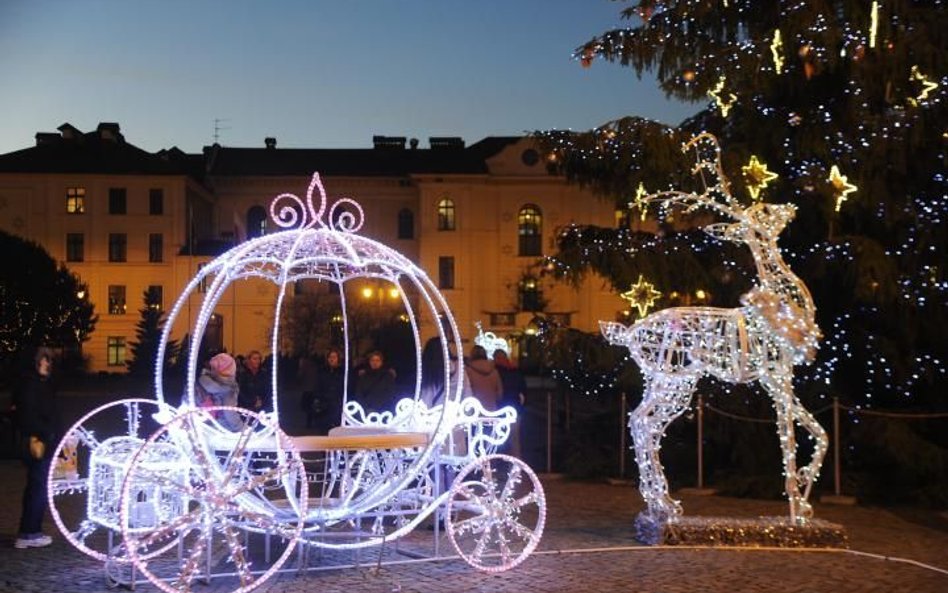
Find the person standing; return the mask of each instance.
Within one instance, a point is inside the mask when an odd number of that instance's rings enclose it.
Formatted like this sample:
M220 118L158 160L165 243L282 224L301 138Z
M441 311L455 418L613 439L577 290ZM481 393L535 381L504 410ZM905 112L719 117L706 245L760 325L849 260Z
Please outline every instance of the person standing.
M486 410L491 411L498 409L503 390L500 376L492 361L487 358L486 350L481 345L475 345L471 350L469 359L466 363L467 375L470 381L472 392L480 401Z
M240 388L236 379L237 363L228 353L219 353L210 359L207 365L202 371L195 385L195 401L200 407L217 406L229 406L234 407L238 405ZM245 427L238 411L228 410L216 415L217 421L225 428L232 431L238 431Z
M355 387L356 400L361 404L366 413L390 411L393 404L395 381L395 374L394 370L385 366L383 354L377 350L368 355L368 367L359 370Z
M269 374L262 369L263 360L262 355L258 350L251 350L238 372L238 381L240 389L238 405L246 409L256 412L272 411Z
M27 470L27 478L22 500L22 509L18 534L14 544L17 549L45 547L52 543L52 538L42 532L42 522L48 505L47 478L51 461L61 430L59 412L52 372L53 368L53 354L48 348L40 347L36 352L31 370L24 378L13 396L19 426L23 441L22 449Z
M320 368L318 373L314 399L311 408L317 434L328 434L329 429L341 423L343 399L344 394L345 368L340 350L331 347L326 353L324 365Z
M504 406L509 405L514 407L518 414L518 421L512 425L507 449L513 457L521 457L522 451L521 433L520 428L524 420L523 413L527 389L525 378L517 366L511 361L504 350L498 349L493 354L493 359L501 379L503 390L500 405Z

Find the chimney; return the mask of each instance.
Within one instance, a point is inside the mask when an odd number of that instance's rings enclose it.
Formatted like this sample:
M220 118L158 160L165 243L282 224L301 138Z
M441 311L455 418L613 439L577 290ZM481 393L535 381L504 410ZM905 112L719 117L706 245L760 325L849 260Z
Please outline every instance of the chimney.
M67 140L78 140L82 138L82 132L67 122L56 128L60 131L62 139Z
M35 134L36 146L46 145L54 143L60 140L61 138L60 134L56 133L42 132Z
M405 149L406 137L400 137L376 135L373 138L373 145L375 149Z
M120 128L119 123L103 122L98 124L97 131L100 139L105 141L116 142L122 139L120 132Z
M277 140L275 137L266 137L264 141L265 141L265 145L266 149L274 149L276 148Z
M461 137L429 137L429 145L432 150L443 149L462 149L465 147L465 143Z

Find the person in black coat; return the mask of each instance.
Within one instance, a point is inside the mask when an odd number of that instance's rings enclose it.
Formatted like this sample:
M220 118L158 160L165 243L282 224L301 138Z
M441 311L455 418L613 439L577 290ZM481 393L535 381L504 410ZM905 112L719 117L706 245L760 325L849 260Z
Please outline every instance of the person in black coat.
M237 380L239 387L238 406L256 412L268 412L273 410L271 392L270 374L262 366L263 359L260 351L254 350L249 352L242 366L237 372Z
M366 412L392 411L395 386L395 373L393 369L384 366L384 355L379 351L373 351L368 356L368 367L359 370L355 387L355 393L356 399Z
M338 349L330 348L325 355L325 363L319 370L313 403L311 409L314 416L315 425L317 434L327 434L330 428L341 424L345 374L345 369L341 353Z
M53 540L42 532L42 522L48 505L47 478L52 457L61 432L59 409L52 375L53 355L49 348L39 348L36 353L33 368L28 372L14 392L13 399L22 440L21 450L27 469L27 478L22 500L22 512L15 547L21 549L49 546Z
M523 413L527 389L525 378L517 366L511 361L503 349L497 349L493 354L493 359L500 376L503 389L500 406L512 406L517 410L518 420L511 428L511 433L504 451L515 457L520 457L522 453L522 444L520 427L523 421Z

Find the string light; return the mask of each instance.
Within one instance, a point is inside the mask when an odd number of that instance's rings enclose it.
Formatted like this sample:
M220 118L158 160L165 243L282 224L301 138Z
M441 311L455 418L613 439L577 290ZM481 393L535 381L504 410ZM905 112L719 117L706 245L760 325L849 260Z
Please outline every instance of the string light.
M769 171L766 164L759 161L757 155L752 155L747 165L744 165L741 170L747 182L747 188L753 200L759 200L761 190L765 189L770 182L778 178L778 174Z
M726 80L726 76L721 76L717 84L712 90L708 92L708 95L714 99L714 104L720 109L722 117L727 117L730 110L736 101L737 97L736 95L730 92L726 93L727 99L721 98Z
M770 47L774 63L775 70L777 74L781 74L785 60L783 56L783 43L781 37L781 33L779 29L776 29Z
M642 274L640 274L636 283L631 286L630 290L621 294L621 298L628 301L630 306L637 309L640 317L644 317L650 308L654 306L655 301L662 296L662 293L656 290L653 284L645 280Z
M647 215L647 202L644 198L648 193L643 182L640 182L637 188L634 200L634 204L640 210L640 220L645 222Z
M832 186L836 197L835 206L835 211L840 213L842 203L848 199L848 194L855 192L858 188L854 185L848 182L848 177L841 174L837 165L832 165L830 174L827 180Z
M877 0L873 0L871 7L871 16L869 36L869 44L870 48L875 48L878 30L879 8L879 3Z

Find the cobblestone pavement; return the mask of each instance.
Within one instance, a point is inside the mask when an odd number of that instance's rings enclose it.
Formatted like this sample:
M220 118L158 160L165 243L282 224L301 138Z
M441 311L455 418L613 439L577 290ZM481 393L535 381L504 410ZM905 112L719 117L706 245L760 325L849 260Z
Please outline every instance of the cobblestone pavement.
M941 593L948 590L948 520L934 512L815 504L817 517L844 525L848 532L851 549L834 551L651 547L639 545L632 539L632 519L643 504L635 487L545 479L548 502L547 528L537 552L516 569L497 575L482 574L458 559L414 560L390 547L382 550L385 562L378 568L379 548L363 550L357 559L350 555L344 562L361 562L350 568L280 573L258 589L269 593L400 592L576 592L580 591L669 593L690 591L809 592L849 593L904 591ZM17 461L1 461L0 470L0 560L0 592L35 592L94 593L110 591L100 563L75 551L49 523L47 531L54 534L54 545L43 549L19 550L12 548L24 471ZM784 515L788 510L783 502L680 494L688 515L751 517ZM431 549L433 533L421 527L399 543L400 550ZM237 586L232 578L214 578L210 584L196 584L194 592L230 591ZM330 558L313 553L309 566L326 568ZM145 582L135 589L146 593L157 589ZM454 553L445 537L441 549L443 554Z

